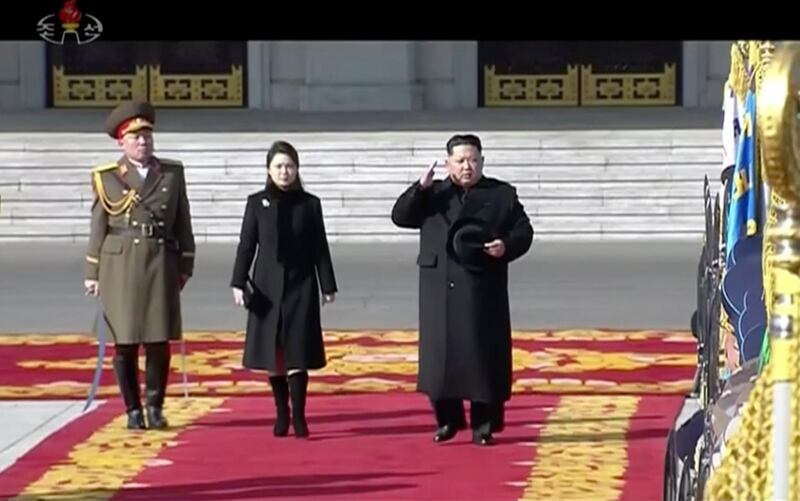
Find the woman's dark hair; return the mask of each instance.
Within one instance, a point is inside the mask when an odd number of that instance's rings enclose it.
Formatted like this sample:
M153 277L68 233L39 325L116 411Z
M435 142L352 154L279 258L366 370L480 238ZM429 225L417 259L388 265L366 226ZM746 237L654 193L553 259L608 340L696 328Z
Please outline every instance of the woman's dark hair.
M298 152L291 144L285 141L275 141L268 150L266 157L266 166L268 171L272 161L277 154L285 154L294 162L298 169L298 173L294 183L288 188L291 190L303 190L302 181L300 177L299 170L300 165ZM274 183L268 173L267 178L267 187L272 188Z

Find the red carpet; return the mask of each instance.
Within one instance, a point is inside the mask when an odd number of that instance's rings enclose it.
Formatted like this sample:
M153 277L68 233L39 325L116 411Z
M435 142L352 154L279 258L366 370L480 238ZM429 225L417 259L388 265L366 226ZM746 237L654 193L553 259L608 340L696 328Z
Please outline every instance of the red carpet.
M432 417L426 400L418 394L389 394L314 396L309 402L310 440L271 437L271 397L229 398L179 431L175 437L168 439L158 432L128 434L116 424L92 457L75 449L93 441L90 433L108 424L122 409L115 400L59 431L0 476L0 496L12 497L29 487L21 501L52 497L90 500L92 494L119 500L326 500L486 500L550 499L569 500L612 499L644 501L660 499L663 441L680 399L674 396L638 396L630 417L607 412L609 400L628 397L576 396L588 412L564 423L557 417L565 398L552 395L524 395L515 397L507 409L507 430L497 436L497 446L482 448L471 445L469 431L460 433L453 441L439 445L432 443ZM157 454L142 466L122 455L111 454L119 445L116 437L128 436L156 444ZM599 469L586 462L596 448L619 442L619 462L613 452L605 452L599 479L579 472ZM623 422L623 432L575 433L547 432L563 426L606 426L605 422ZM540 455L554 448L572 453ZM560 470L560 478L548 477L546 470ZM617 466L624 474L607 478ZM537 485L548 487L532 492L530 488Z
M415 331L326 332L327 368L311 374L308 414L312 436L308 441L271 437L273 405L265 374L241 369L242 333L188 333L186 342L190 398L182 398L180 345L174 344L170 392L165 411L172 426L166 431L130 432L124 428L125 416L109 362L114 348L109 346L99 397L110 400L56 432L0 474L0 497L24 501L43 499L188 500L452 500L500 500L643 501L660 499L665 438L695 371L695 344L691 334L653 331L582 331L514 332L514 397L506 410L507 427L491 448L473 446L468 429L446 444L433 444L434 422L426 397L414 393L417 365ZM94 367L96 346L87 336L0 336L0 398L85 398Z
M696 363L694 338L683 332L574 330L570 331L520 331L514 333L514 393L543 393L684 394ZM96 361L97 346L93 339L84 335L0 336L0 358L7 362L0 367L0 399L83 398L87 395ZM316 373L310 388L311 393L344 393L398 391L413 391L417 366L417 334L413 331L332 331L325 334L328 367ZM268 391L265 374L241 368L243 334L230 332L210 333L187 333L185 361L189 394L196 396L258 395ZM182 376L183 361L180 355L180 344L174 343L169 391L170 395L183 395ZM98 396L114 396L118 393L111 368L112 347L108 346Z

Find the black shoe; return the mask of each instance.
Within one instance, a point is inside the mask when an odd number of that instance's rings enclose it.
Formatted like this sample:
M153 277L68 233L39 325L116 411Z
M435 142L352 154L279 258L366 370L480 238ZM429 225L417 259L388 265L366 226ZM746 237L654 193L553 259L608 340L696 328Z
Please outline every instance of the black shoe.
M458 429L456 426L448 424L438 428L434 436L433 440L438 443L443 442L450 440L456 436Z
M486 433L475 431L473 431L473 435L472 442L477 445L486 446L492 445L494 443L494 439L491 433Z
M164 416L160 407L147 406L147 419L150 429L164 429L168 427L168 423Z
M139 429L143 430L147 428L145 423L144 416L141 409L134 409L127 413L128 417L127 428L130 429Z
M288 434L290 414L289 401L289 391L288 382L286 376L272 376L269 378L276 407L276 420L273 429L273 435L277 437L282 437Z

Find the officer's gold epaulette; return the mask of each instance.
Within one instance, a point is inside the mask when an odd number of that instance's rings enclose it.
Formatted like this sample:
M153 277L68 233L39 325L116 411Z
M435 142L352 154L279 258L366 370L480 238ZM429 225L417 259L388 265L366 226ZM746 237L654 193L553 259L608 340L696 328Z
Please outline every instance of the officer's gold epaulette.
M92 169L93 172L103 172L111 170L118 167L118 163L108 163L110 164L105 164L97 166Z

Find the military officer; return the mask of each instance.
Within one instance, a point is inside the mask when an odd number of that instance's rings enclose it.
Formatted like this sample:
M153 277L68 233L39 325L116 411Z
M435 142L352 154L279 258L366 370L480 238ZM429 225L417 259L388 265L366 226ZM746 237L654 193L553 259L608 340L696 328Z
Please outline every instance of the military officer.
M115 162L93 168L91 180L94 196L91 214L90 234L85 269L86 295L99 296L105 326L95 325L96 333L103 326L114 347L113 367L128 416L128 429L164 428L169 425L162 412L170 365L170 341L180 339L182 334L180 293L193 272L195 245L183 166L180 161L163 159L154 155L153 131L155 122L155 110L148 102L126 102L114 109L106 120L105 131L120 147L123 155ZM138 369L139 345L144 345L145 363L145 410L142 409Z

